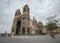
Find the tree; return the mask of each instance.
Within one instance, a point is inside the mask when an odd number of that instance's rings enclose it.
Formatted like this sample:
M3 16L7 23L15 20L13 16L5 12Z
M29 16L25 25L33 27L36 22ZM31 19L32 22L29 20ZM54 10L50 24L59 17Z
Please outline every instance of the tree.
M57 27L58 21L57 19L56 21L56 15L54 16L52 16L46 19L48 20L47 24L47 28L50 32L51 31L57 28L58 26Z
M56 15L48 18L47 17L48 22L47 25L47 29L50 33L50 36L54 38L55 38L55 36L54 32L51 32L56 29L57 29L58 25L57 27L58 21L57 19L56 21Z
M51 31L57 28L57 27L56 23L49 23L47 24L47 28L50 32Z

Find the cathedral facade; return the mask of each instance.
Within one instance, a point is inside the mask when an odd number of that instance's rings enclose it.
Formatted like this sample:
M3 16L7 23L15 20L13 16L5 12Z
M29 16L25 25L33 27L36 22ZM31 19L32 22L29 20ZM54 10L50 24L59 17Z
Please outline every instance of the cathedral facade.
M26 4L23 8L23 13L21 13L20 9L17 9L16 13L15 11L15 15L12 26L12 29L11 33L13 33L15 35L28 35L33 34L31 35L36 34L40 34L42 32L43 26L42 22L37 22L37 21L34 16L32 20L30 19L30 15L29 6Z

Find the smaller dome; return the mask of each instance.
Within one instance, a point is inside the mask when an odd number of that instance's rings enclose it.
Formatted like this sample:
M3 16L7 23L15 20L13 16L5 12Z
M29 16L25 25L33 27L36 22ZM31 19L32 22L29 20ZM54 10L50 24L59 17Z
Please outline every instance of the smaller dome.
M43 24L40 20L38 23L38 25L44 26L43 25Z
M42 22L40 21L37 23L42 24Z

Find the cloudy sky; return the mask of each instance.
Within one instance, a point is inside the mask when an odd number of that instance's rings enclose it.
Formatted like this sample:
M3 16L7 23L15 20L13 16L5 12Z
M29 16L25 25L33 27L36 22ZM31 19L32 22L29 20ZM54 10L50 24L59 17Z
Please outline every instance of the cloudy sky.
M18 9L20 9L22 13L23 7L25 4L28 4L30 9L30 14L31 18L30 16L31 20L34 16L38 21L42 21L44 25L46 22L46 18L51 16L58 15L58 19L60 16L60 0L0 0L0 33L3 32L7 31L8 32L12 31L11 30L12 25L14 16L15 15L15 11Z

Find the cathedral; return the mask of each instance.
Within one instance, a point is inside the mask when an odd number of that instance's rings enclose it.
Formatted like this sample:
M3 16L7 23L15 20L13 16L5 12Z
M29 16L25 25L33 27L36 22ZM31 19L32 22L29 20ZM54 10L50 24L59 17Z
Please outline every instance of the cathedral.
M26 3L23 8L23 12L21 13L20 9L17 9L15 13L15 15L12 26L11 33L13 33L13 35L33 35L42 33L43 25L43 23L41 21L37 22L37 21L34 16L32 20L30 18L30 11L28 10L30 10L28 5Z

